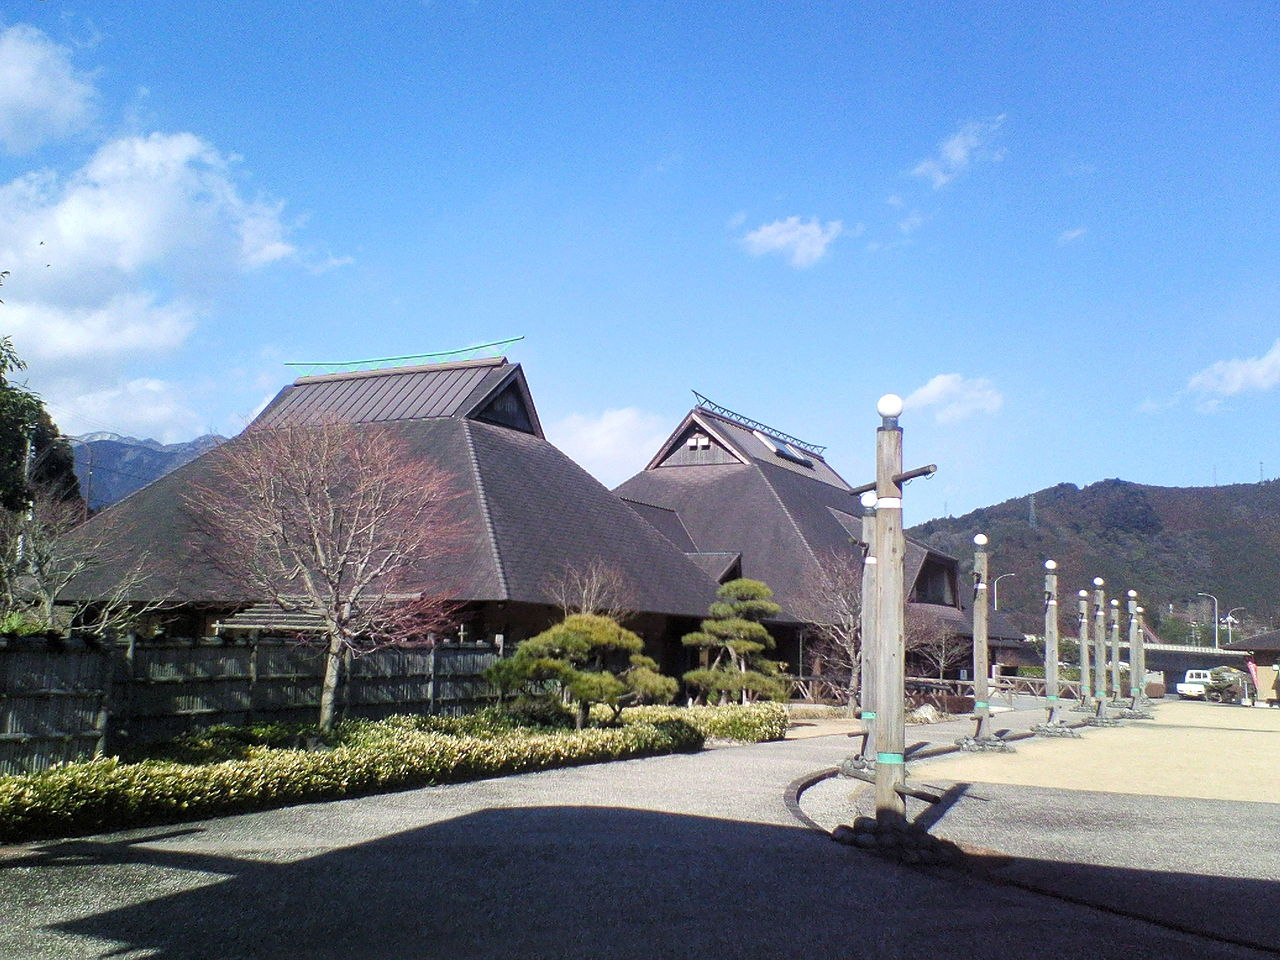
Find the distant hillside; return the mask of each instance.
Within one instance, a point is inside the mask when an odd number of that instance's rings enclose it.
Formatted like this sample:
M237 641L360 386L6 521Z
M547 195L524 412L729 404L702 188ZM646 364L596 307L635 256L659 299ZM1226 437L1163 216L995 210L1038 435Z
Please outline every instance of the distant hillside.
M82 493L93 510L115 503L137 490L225 441L220 435L206 435L185 443L163 444L151 439L140 439L109 433L95 433L71 439L71 443L75 457L75 469Z
M1207 637L1212 635L1212 602L1196 596L1199 591L1217 595L1223 618L1234 607L1242 607L1246 634L1270 628L1280 612L1280 481L1200 488L1171 488L1148 486L1111 479L1080 488L1063 484L955 518L936 519L910 529L910 535L961 560L966 570L972 570L973 536L980 532L990 537L991 577L1014 572L999 584L1000 606L1028 632L1040 633L1042 624L1044 559L1057 560L1065 628L1074 631L1074 607L1065 601L1099 575L1106 580L1109 598L1135 588L1157 631L1173 602L1175 615L1204 622ZM1187 601L1205 604L1201 611L1188 611ZM1168 624L1168 633L1177 632L1179 624Z

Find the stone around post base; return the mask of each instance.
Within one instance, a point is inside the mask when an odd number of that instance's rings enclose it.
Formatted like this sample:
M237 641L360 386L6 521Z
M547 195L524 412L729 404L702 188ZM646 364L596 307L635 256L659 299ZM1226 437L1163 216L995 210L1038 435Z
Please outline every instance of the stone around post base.
M956 740L955 744L963 751L968 752L1014 752L1014 746L999 738L990 736L979 738L967 736Z
M1094 713L1096 708L1091 704L1087 704L1083 702L1077 702L1076 704L1069 708L1071 712L1078 713Z
M1107 716L1092 716L1085 719L1085 724L1096 727L1113 727L1122 725L1119 717Z
M925 829L904 823L883 826L872 817L857 817L852 825L840 825L831 832L831 839L842 844L857 847L871 853L907 864L930 865L947 865L955 863L962 858L962 852L954 843L931 836Z
M1080 734L1077 730L1059 721L1045 722L1034 725L1031 730L1037 735L1051 737L1064 737L1079 738Z
M876 767L876 760L860 755L845 758L839 765L839 775L844 778L866 779L865 774L874 774Z
M1141 709L1141 707L1125 706L1117 712L1117 717L1121 719L1154 720L1154 715Z

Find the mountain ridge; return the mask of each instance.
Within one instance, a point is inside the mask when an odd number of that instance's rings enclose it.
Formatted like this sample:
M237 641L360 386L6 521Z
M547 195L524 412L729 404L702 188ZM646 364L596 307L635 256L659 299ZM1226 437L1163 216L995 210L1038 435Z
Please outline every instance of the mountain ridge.
M149 438L141 439L103 431L68 439L75 458L75 470L82 492L91 510L98 510L120 500L153 481L192 460L206 451L223 443L227 438L214 434L207 434L186 442L164 444Z
M957 517L938 518L910 528L910 536L960 559L964 570L972 570L973 535L984 532L990 539L990 578L1013 573L999 584L1001 607L1028 633L1042 632L1044 560L1057 561L1064 631L1074 632L1074 593L1103 576L1108 596L1124 599L1125 591L1135 589L1153 627L1170 635L1165 639L1182 639L1190 619L1202 624L1201 640L1212 637L1213 601L1196 595L1204 593L1218 596L1220 618L1238 606L1250 633L1270 628L1280 613L1280 582L1272 573L1280 568L1280 480L1209 487L1161 487L1113 478L1080 487L1066 482Z

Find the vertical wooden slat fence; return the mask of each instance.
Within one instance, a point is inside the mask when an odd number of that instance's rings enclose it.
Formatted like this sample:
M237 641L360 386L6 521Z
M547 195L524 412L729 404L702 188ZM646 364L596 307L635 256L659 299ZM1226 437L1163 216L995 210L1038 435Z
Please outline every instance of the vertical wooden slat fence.
M167 738L193 728L217 723L314 722L318 712L323 665L322 651L287 641L261 640L243 646L185 642L127 643L101 650L28 644L0 647L0 774L36 771L64 761L120 751L129 744ZM484 643L416 648L390 648L349 660L341 701L346 715L379 718L398 713L461 713L484 704L494 694L479 674L497 658L493 646Z
M0 772L17 772L30 767L30 758L37 758L38 768L94 754L102 749L102 725L107 709L109 662L100 651L77 649L66 650L35 645L0 651Z

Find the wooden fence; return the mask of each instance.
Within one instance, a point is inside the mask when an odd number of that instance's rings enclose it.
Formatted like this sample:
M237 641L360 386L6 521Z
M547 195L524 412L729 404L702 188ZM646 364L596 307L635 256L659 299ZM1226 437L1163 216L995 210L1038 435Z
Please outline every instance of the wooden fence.
M288 641L262 640L244 645L179 642L122 644L100 650L26 643L0 648L0 774L36 771L64 761L120 751L124 746L167 738L193 728L217 723L314 722L318 713L323 665L323 651ZM346 661L346 675L340 690L340 709L345 715L378 718L397 713L462 713L492 698L492 691L480 674L497 659L494 647L487 644L450 644L421 648L389 648Z

